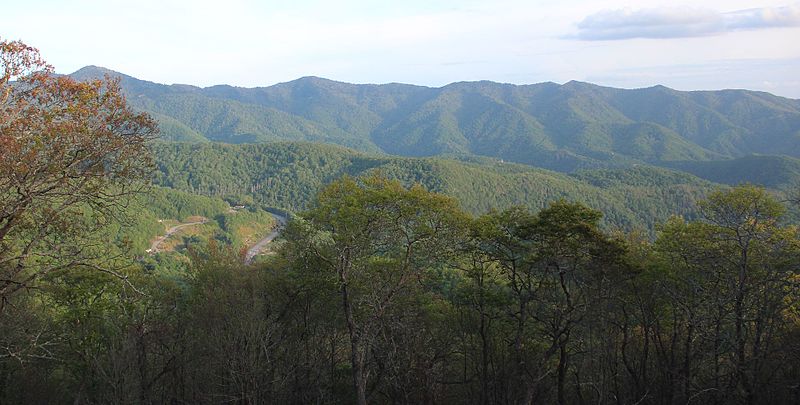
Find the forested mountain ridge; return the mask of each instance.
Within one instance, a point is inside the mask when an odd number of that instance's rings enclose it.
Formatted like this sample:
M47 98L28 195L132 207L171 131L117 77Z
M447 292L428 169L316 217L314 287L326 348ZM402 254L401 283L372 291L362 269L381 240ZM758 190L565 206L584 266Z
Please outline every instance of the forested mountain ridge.
M474 159L468 162L441 158L406 158L367 154L336 146L301 142L281 142L260 144L230 145L215 143L196 144L178 143L158 143L154 148L158 171L154 180L156 184L185 191L235 200L253 201L258 204L294 211L306 209L320 188L344 175L359 176L375 173L400 180L407 185L418 183L428 189L456 197L466 210L477 214L518 205L540 209L559 199L580 201L605 212L606 225L625 229L638 228L653 230L655 225L674 214L695 217L695 202L720 185L703 180L690 174L648 166L620 169L580 171L570 175L524 165L485 159Z
M735 90L682 92L659 86L628 91L579 82L515 85L486 82L460 82L437 88L398 84L351 84L310 77L268 87L242 88L223 85L204 88L185 85L164 85L143 81L98 67L86 67L71 75L81 80L107 74L120 77L130 104L158 118L164 140L251 143L280 140L301 140L336 144L368 152L380 152L402 156L479 155L563 171L646 162L661 165L666 162L723 160L753 154L785 154L800 158L800 102L762 92Z

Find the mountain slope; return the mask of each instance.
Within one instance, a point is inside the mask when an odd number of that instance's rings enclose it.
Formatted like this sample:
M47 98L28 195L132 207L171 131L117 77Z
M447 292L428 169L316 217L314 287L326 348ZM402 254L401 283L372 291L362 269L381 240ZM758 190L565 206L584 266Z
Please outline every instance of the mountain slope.
M784 189L790 189L800 186L800 159L783 156L750 155L728 160L706 161L677 161L668 163L671 167L717 183L732 185L747 183L760 185L771 188Z
M429 189L456 197L468 211L479 213L521 204L538 210L550 202L561 198L583 202L606 213L606 225L624 228L640 227L652 230L656 224L673 214L693 216L694 202L717 186L691 175L658 168L640 168L585 172L579 172L571 176L551 171L484 158L462 161L438 158L408 158L371 155L335 146L307 143L281 142L275 143L242 145L162 143L154 146L159 171L154 182L160 185L190 192L231 199L252 200L261 205L294 211L306 208L324 185L343 175L358 176L378 172L406 183L420 183Z

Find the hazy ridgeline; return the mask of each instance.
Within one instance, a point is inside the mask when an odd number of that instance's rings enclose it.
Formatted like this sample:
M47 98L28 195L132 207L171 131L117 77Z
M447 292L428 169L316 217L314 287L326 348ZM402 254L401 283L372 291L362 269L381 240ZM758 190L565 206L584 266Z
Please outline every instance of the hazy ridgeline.
M491 157L558 171L648 163L673 167L687 161L717 161L755 154L786 155L800 159L800 142L796 135L800 127L800 101L760 92L743 90L700 91L684 92L660 86L634 90L618 89L580 82L515 85L488 82L460 82L437 88L401 84L369 85L352 84L311 77L267 87L245 88L222 85L203 88L184 85L169 86L145 81L97 67L86 67L71 75L80 80L109 74L119 78L131 106L151 114L160 124L163 140L194 142L254 143L276 141L307 141L339 145L365 152L417 157L449 155Z

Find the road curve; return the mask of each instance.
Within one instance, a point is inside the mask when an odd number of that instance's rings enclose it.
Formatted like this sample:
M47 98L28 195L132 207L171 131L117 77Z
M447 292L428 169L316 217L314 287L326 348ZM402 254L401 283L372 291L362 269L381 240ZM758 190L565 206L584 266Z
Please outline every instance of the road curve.
M244 263L248 265L252 264L256 256L274 239L279 235L287 221L287 217L278 214L270 213L277 220L277 226L266 236L259 241L246 252Z
M165 235L159 237L154 241L153 241L149 250L147 251L151 254L154 254L158 252L158 246L162 243L173 234L179 230L185 227L196 225L204 224L208 222L208 219L203 219L202 221L198 221L194 222L180 224L172 227L167 230Z

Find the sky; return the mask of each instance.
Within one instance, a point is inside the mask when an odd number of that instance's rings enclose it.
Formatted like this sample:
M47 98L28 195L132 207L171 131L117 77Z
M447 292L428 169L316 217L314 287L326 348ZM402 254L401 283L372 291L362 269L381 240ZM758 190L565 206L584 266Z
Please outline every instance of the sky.
M39 49L46 60L61 73L69 73L87 65L102 66L145 80L168 84L266 86L311 75L353 83L406 83L438 87L452 82L483 80L519 84L576 80L623 88L647 87L659 84L682 90L741 88L766 91L786 97L800 98L800 2L793 0L709 0L691 2L652 0L499 0L307 1L205 0L183 1L159 0L26 0L4 4L0 9L0 40L20 40Z

